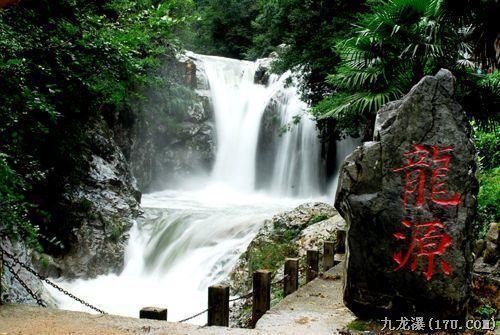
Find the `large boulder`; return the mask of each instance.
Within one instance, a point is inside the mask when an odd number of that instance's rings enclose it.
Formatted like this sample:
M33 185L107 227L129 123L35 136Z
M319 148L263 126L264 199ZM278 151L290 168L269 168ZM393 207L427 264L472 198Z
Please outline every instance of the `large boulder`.
M377 114L373 141L365 143L347 157L342 167L337 192L335 206L347 222L347 255L344 298L346 305L360 317L377 317L409 315L430 316L446 319L465 318L470 291L472 261L471 246L471 226L475 213L477 189L475 150L471 137L471 130L463 109L453 98L453 76L448 70L440 70L436 76L426 76L402 99L385 105Z

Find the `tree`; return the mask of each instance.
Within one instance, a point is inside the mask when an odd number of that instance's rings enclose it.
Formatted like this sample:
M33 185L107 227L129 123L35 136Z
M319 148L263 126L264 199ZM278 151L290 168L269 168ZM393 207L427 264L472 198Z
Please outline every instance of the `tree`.
M400 97L417 81L425 74L435 71L437 60L443 56L443 28L440 24L441 10L441 2L434 0L391 0L372 2L370 12L360 16L355 28L355 35L337 43L336 48L341 57L341 61L336 73L329 76L327 80L335 89L335 93L325 99L316 106L313 111L319 118L334 118L340 128L353 135L358 135L359 130L364 130L368 133L372 129L375 113L383 104Z
M373 128L375 115L382 105L390 101L398 99L426 74L433 74L442 66L453 71L458 80L458 98L475 118L482 124L498 118L493 111L498 105L495 98L495 88L490 86L474 73L478 62L473 58L474 50L474 32L485 25L471 26L470 21L450 10L445 1L437 0L388 0L370 2L370 12L359 16L354 36L337 43L336 48L341 58L340 66L327 80L334 89L334 93L314 107L313 112L319 119L333 118L341 131L353 135L362 134L364 138L368 138ZM476 96L492 95L493 99L482 99L484 110L480 113L472 113L478 108L470 108ZM496 83L488 80L489 84Z
M340 1L336 0L316 1L286 0L259 1L260 12L253 24L256 30L252 48L246 53L249 58L267 57L271 51L277 51L279 56L273 65L275 71L281 73L290 70L300 71L302 75L302 91L304 99L313 104L319 102L323 97L331 92L331 85L324 80L337 66L340 59L334 47L336 40L345 38L350 30L349 23L357 12L364 11L364 1Z
M196 24L194 25L196 34L194 45L196 51L203 54L211 54L228 57L241 59L245 57L247 51L252 45L252 40L254 33L252 22L258 14L258 8L255 0L202 0L198 5L199 18Z
M14 237L19 236L32 240L34 230L26 223L30 221L44 232L57 232L60 238L69 238L69 232L78 222L69 222L65 225L52 219L49 214L59 213L56 205L69 186L77 184L87 167L89 151L87 130L96 122L107 123L110 128L126 119L133 101L140 98L139 89L151 82L153 73L164 57L175 54L178 49L178 33L190 24L192 0L137 0L88 1L80 0L23 0L16 5L0 10L0 136L0 198L4 215L0 215L0 230Z

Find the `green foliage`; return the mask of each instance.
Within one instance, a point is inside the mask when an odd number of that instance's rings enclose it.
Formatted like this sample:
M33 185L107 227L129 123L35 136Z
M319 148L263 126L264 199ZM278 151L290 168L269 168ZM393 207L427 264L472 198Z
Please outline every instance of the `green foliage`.
M496 315L497 311L498 310L494 307L490 305L486 304L478 307L474 310L474 315L475 315L484 319L488 319Z
M198 5L199 19L195 25L196 31L196 36L194 44L195 50L203 54L213 54L235 58L244 58L246 50L251 47L254 30L252 22L258 14L257 2L254 0L202 0Z
M284 298L284 293L282 285L274 285L276 286L272 286L271 297L272 295L271 303L271 307L275 305L279 302Z
M500 110L500 72L497 70L489 74L475 74L470 71L466 72L457 72L458 78L456 93L460 103L468 114L470 119L474 120L476 128L490 132L498 132L498 127L500 120L500 113L497 112Z
M60 209L61 196L72 185L78 184L86 170L86 163L90 154L88 129L97 121L105 120L110 128L131 119L131 105L139 99L140 88L154 83L152 75L166 55L175 53L179 45L178 35L190 25L194 3L190 0L171 0L167 1L147 0L132 1L128 0L94 1L72 0L23 0L18 4L0 12L0 120L2 164L2 196L12 204L4 215L9 234L31 239L33 235L27 223L29 219L40 227L40 232L50 240L54 234L67 238L76 222L66 222Z
M248 58L266 57L271 51L277 51L279 56L273 65L275 72L282 72L300 69L302 73L302 91L305 99L313 103L320 101L327 93L331 92L331 86L325 80L326 76L338 65L339 58L333 47L335 40L344 38L351 29L350 22L356 13L364 10L364 1L341 1L335 0L317 1L285 0L259 1L259 14L254 22L256 33L253 39L254 45L247 53Z
M337 42L336 49L342 59L336 72L328 77L328 82L338 91L314 109L313 113L320 118L332 117L346 130L353 135L359 135L355 132L362 126L370 129L376 112L383 104L400 97L417 81L426 73L434 73L436 61L444 55L442 46L445 30L440 23L441 12L439 0L393 0L384 2L371 1L370 12L360 16L355 28L354 36Z
M481 225L486 226L491 222L500 220L500 206L498 205L500 202L500 167L497 167L490 170L481 172L479 176L480 187L478 197L478 220Z
M475 75L475 69L478 63L473 57L480 36L487 35L491 33L491 15L485 11L474 1L469 1L466 5L467 10L460 10L449 1L437 0L390 0L388 1L369 1L369 12L360 14L353 33L350 37L337 40L335 48L341 59L339 65L331 69L327 82L333 90L333 94L327 96L311 110L318 119L334 119L336 126L341 132L356 136L362 133L365 137L371 132L376 111L385 103L399 98L421 79L423 75L436 73L439 68L447 68L453 71L457 79L457 97L472 119L476 120L480 127L491 128L498 120L498 113L500 94L498 83L498 72L488 75ZM484 3L493 10L498 5L488 0ZM475 13L470 15L469 9ZM484 19L488 23L481 23Z
M28 206L22 194L26 187L22 179L11 168L8 164L6 159L6 155L0 153L0 235L7 235L16 240L20 238L28 242L29 246L36 246L37 229L27 221Z
M277 269L282 265L284 259L290 255L291 248L288 244L284 243L267 243L262 245L258 248L254 250L248 255L248 260L249 270L250 274L259 269L265 269L273 271Z
M482 130L477 127L473 127L475 128L474 137L477 150L481 167L485 170L491 169L500 166L500 134L495 130L490 132Z
M317 215L313 216L308 220L307 225L311 225L325 220L329 218L329 216L325 214L319 214L321 215Z

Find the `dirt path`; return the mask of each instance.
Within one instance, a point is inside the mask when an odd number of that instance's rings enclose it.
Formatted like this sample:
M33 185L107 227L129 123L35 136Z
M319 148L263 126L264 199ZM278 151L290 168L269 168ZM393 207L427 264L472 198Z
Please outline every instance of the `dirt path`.
M147 335L186 335L190 334L197 335L266 335L270 333L260 331L215 327L205 327L161 321L148 320L108 315L96 315L85 313L67 311L23 305L6 305L0 307L0 335L78 335L129 335L134 334Z

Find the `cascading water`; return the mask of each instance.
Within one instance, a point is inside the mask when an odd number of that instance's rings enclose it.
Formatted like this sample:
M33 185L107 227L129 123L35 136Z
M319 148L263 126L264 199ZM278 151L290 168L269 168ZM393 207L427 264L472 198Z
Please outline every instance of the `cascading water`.
M322 175L320 165L320 144L315 122L305 115L308 105L301 101L295 85L286 85L286 81L292 74L288 72L280 76L271 75L267 86L255 84L254 79L258 63L235 60L219 57L197 55L206 74L212 95L216 124L218 149L213 173L214 181L223 183L237 190L247 192L256 190L257 166L260 162L256 158L262 119L266 109L272 101L276 103L277 112L281 126L288 126L289 130L280 135L277 131L273 139L276 143L275 159L271 177L272 183L267 187L277 195L316 196L320 195L320 180Z
M214 109L217 138L216 160L209 180L196 191L169 190L144 195L142 203L145 214L132 229L126 252L125 267L121 274L103 275L91 280L59 281L61 285L110 313L137 317L140 308L150 305L169 308L169 320L176 321L206 308L207 286L227 279L228 274L265 219L279 212L288 210L306 201L321 200L322 171L318 136L314 121L304 116L294 125L295 116L304 114L307 107L299 98L296 87L284 85L289 73L282 76L271 76L266 86L253 83L257 63L191 54L206 74ZM271 101L276 105L280 126L290 125L290 129L281 136L274 134L268 136L273 144L270 175L266 176L269 183L263 188L257 188L258 168L259 140L262 134L262 120ZM51 290L61 308L88 311L84 307ZM189 322L204 323L207 317L203 315Z

